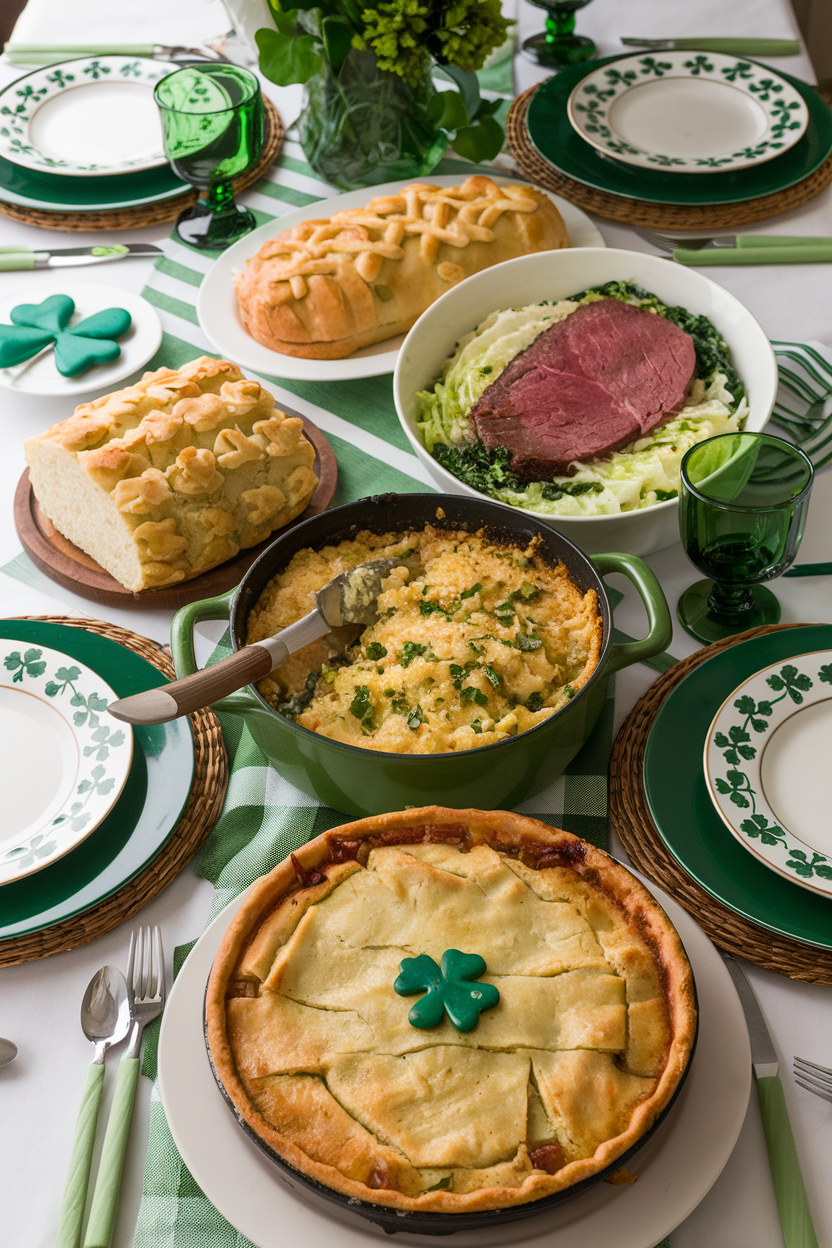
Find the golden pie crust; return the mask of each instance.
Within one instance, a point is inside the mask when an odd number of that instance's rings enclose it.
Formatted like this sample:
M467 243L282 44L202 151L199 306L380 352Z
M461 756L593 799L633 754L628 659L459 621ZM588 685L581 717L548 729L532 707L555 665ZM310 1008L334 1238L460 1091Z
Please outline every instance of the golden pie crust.
M256 884L234 917L214 963L206 994L206 1037L214 1071L240 1119L279 1159L342 1195L401 1210L452 1213L517 1206L561 1191L608 1168L648 1131L676 1092L690 1058L697 1028L693 977L679 937L662 909L626 869L583 840L520 814L428 807L359 820L316 837ZM497 984L501 1000L468 1032L458 1032L447 1019L431 1031L414 1029L407 1017L415 998L397 996L392 987L402 959L427 954L437 962L448 947L485 957L483 981Z

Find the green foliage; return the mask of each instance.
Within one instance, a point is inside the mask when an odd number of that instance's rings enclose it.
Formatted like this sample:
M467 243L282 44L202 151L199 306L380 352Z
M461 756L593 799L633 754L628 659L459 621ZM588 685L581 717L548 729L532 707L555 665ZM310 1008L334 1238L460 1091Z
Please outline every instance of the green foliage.
M258 46L260 67L265 77L281 86L305 83L322 68L323 61L316 48L316 41L313 36L306 34L286 34L264 28L256 32L255 38Z
M368 686L360 685L354 687L354 697L349 708L350 713L360 721L363 732L367 735L371 734L375 729L374 710L370 698Z
M321 30L324 52L334 72L338 72L346 59L351 47L354 34L353 26L346 17L338 15L330 15L322 18L321 25Z

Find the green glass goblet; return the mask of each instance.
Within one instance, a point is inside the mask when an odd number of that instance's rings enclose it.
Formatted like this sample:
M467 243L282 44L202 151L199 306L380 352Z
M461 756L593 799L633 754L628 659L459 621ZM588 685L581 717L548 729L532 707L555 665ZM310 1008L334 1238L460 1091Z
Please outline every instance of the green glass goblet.
M526 39L522 46L523 56L542 67L557 70L589 60L595 56L597 46L590 38L574 34L576 11L588 4L591 0L529 0L535 6L546 10L545 31Z
M679 504L680 533L690 561L709 578L693 584L680 598L676 613L684 628L698 640L708 644L756 626L778 623L781 606L772 592L759 583L779 576L794 560L802 537L813 479L812 463L799 448L779 438L759 433L730 433L714 437L692 447L682 459Z
M175 232L180 241L197 248L223 249L249 232L258 224L253 212L235 205L231 182L255 163L262 148L264 125L263 102L257 77L247 69L228 63L201 63L183 67L159 80L154 92L161 114L166 155L178 176L201 190L196 203L184 211L177 220Z

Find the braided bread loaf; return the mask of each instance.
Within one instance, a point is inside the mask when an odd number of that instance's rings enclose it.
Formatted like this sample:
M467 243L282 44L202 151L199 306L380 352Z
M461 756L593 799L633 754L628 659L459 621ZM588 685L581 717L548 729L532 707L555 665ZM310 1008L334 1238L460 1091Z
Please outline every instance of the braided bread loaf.
M460 280L495 264L525 254L568 246L568 235L558 210L544 193L525 184L498 186L488 176L471 176L458 188L414 183L396 194L372 199L364 208L336 212L329 220L307 220L266 242L236 279L236 292L245 329L261 344L283 354L314 359L340 359L365 346L405 332L431 303Z
M58 530L87 553L123 585L134 591L168 586L192 578L260 542L301 513L315 490L314 449L302 433L302 421L276 409L271 395L229 363L204 356L175 370L165 368L146 374L136 384L78 407L73 416L25 442L32 487L41 507Z

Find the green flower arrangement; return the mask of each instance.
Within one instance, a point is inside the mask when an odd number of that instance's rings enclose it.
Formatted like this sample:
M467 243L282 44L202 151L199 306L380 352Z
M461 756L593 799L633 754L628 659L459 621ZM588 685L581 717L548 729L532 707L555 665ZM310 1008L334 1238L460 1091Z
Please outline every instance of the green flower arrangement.
M460 155L473 161L491 160L502 149L503 131L494 114L502 102L481 99L476 74L492 51L504 43L510 23L501 14L500 0L383 0L370 5L361 0L295 0L291 9L281 0L268 0L276 28L259 30L256 35L262 73L277 85L307 84L306 106L300 124L301 142L312 165L336 185L349 189L399 177L419 176L431 170L451 143ZM430 75L437 73L449 81L449 89L437 90Z

